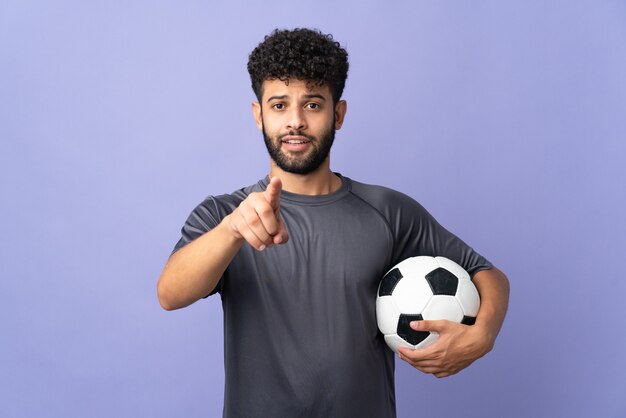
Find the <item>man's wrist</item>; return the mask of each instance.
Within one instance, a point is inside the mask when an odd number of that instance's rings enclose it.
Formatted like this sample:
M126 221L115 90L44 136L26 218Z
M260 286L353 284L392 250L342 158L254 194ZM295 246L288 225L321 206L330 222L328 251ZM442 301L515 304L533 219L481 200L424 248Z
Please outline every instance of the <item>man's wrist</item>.
M232 217L232 213L223 218L222 222L217 225L216 229L219 229L220 233L230 244L235 245L241 246L245 241L241 234L232 226L231 221Z

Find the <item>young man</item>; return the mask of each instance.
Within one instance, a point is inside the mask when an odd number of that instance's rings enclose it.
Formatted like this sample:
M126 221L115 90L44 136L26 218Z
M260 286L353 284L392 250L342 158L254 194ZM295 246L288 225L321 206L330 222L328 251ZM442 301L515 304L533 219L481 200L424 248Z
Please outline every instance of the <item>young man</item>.
M414 200L398 192L378 186L364 185L330 170L329 152L337 129L342 127L347 107L341 97L348 71L347 52L329 36L307 29L272 32L250 55L248 66L257 100L251 107L271 157L269 176L232 194L210 197L193 210L182 230L182 236L163 271L158 284L159 301L166 310L182 308L210 294L219 292L223 303L226 371L224 417L395 417L394 358L376 327L375 302L379 280L392 266L406 258L418 255L441 255L460 263L472 276L483 301L475 325L467 326L446 321L422 321L411 324L416 329L440 332L439 342L423 350L402 349L399 357L421 371L441 378L458 372L492 349L504 317L508 300L508 281L504 275L465 243L439 225L427 211Z

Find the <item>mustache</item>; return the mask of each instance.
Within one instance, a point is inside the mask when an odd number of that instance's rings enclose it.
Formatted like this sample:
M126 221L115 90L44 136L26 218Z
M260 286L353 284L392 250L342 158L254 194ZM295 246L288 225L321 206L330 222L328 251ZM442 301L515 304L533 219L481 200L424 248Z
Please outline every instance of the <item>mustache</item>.
M300 136L304 137L308 140L311 141L315 141L316 137L307 134L297 130L293 130L286 133L278 136L278 140L281 141L287 136Z

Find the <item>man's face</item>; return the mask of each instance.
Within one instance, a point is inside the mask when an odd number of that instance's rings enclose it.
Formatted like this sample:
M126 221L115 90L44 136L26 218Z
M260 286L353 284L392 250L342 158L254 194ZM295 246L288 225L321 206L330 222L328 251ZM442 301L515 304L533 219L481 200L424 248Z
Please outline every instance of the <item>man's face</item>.
M257 124L262 131L267 149L272 159L278 167L284 171L297 174L308 174L315 171L324 163L328 164L327 158L334 140L335 130L340 128L345 110L345 102L338 103L338 107L344 111L337 113L328 85L320 86L294 79L289 81L288 85L279 80L266 80L263 85L263 95L261 103L254 103L253 108Z

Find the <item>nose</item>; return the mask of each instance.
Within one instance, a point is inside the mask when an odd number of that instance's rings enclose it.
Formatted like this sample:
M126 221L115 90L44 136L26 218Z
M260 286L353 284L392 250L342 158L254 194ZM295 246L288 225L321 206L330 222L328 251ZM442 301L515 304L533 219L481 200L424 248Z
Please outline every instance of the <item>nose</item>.
M304 114L302 109L296 106L291 108L288 115L287 124L287 129L300 131L306 128L306 122Z

